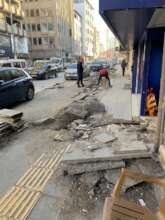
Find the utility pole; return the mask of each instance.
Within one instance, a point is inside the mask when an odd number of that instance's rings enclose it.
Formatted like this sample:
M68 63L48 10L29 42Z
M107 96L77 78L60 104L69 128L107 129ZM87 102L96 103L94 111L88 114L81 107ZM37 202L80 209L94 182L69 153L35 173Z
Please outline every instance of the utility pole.
M15 60L17 57L16 58L15 44L15 38L14 33L13 20L12 5L11 0L9 0L10 11L10 15L11 29L11 39L12 51L14 55Z

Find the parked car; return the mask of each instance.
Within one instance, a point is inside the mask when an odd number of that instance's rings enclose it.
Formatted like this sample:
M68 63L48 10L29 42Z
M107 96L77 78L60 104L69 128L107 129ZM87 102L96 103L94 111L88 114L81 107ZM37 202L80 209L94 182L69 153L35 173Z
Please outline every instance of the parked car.
M55 64L47 60L45 61L38 61L34 63L34 67L31 72L31 76L34 78L39 79L49 79L47 78L54 76L52 77L56 77L58 76L57 71L58 73L58 69Z
M8 106L10 106L15 103L22 100L32 100L34 96L35 91L32 79L29 74L25 71L21 69L15 68L11 68L7 67L5 68L0 68L0 108L4 108Z
M77 80L77 63L75 63L70 65L69 65L66 70L65 73L65 79L68 80L70 79ZM84 77L88 77L89 75L89 71L87 67L85 65L84 68Z
M26 60L22 59L3 59L5 60L0 60L0 67L12 67L19 68L23 69L28 67L28 62Z
M65 69L71 64L76 62L76 59L72 57L59 58L55 57L51 57L50 60L52 63L56 64L57 68L59 72Z
M90 64L89 68L91 72L99 72L102 68L103 70L103 65L102 64L93 62L93 63Z
M101 70L102 68L106 69L110 67L110 63L106 60L94 60L90 65L90 70L93 72L97 71L95 72L97 72Z

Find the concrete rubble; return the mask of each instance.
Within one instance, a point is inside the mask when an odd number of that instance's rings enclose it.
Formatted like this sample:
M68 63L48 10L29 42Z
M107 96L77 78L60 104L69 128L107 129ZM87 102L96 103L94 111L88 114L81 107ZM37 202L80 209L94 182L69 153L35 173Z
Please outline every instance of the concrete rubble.
M153 135L153 129L154 125L142 118L138 118L130 120L113 118L111 114L107 113L104 105L99 102L94 96L89 95L89 91L82 91L75 97L75 101L67 107L58 113L48 123L53 131L51 137L55 143L61 146L65 146L71 143L71 148L64 155L62 162L62 174L66 177L73 179L74 184L73 193L77 192L79 198L82 192L83 193L87 194L87 199L90 201L96 200L105 196L111 195L120 174L122 168L124 168L148 175L160 177L164 177L164 174L159 164L152 159ZM139 181L127 179L124 184L123 191L124 195L129 195L131 192L136 198L136 191L142 192L148 185L144 185L143 180ZM88 213L88 207L85 206L81 211L84 213ZM45 124L47 126L47 120ZM139 199L144 199L140 197Z

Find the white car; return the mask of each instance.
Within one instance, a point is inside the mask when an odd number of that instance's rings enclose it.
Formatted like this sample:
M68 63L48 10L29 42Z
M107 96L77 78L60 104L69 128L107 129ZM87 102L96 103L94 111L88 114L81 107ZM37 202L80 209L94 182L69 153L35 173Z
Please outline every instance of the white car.
M65 79L68 80L77 80L77 63L72 63L74 64L70 64L67 68L65 72ZM87 67L85 65L84 68L84 77L90 76L89 75L89 71Z

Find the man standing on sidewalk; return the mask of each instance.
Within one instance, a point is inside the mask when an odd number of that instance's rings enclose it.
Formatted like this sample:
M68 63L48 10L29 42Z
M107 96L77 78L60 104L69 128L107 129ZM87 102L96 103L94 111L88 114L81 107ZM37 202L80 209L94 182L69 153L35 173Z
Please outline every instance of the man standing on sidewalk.
M83 88L84 87L83 78L83 58L81 57L80 56L77 64L77 73L78 77L77 84L79 88L80 86L80 82Z
M125 74L125 71L127 64L125 59L123 59L121 65L123 76L124 78Z

